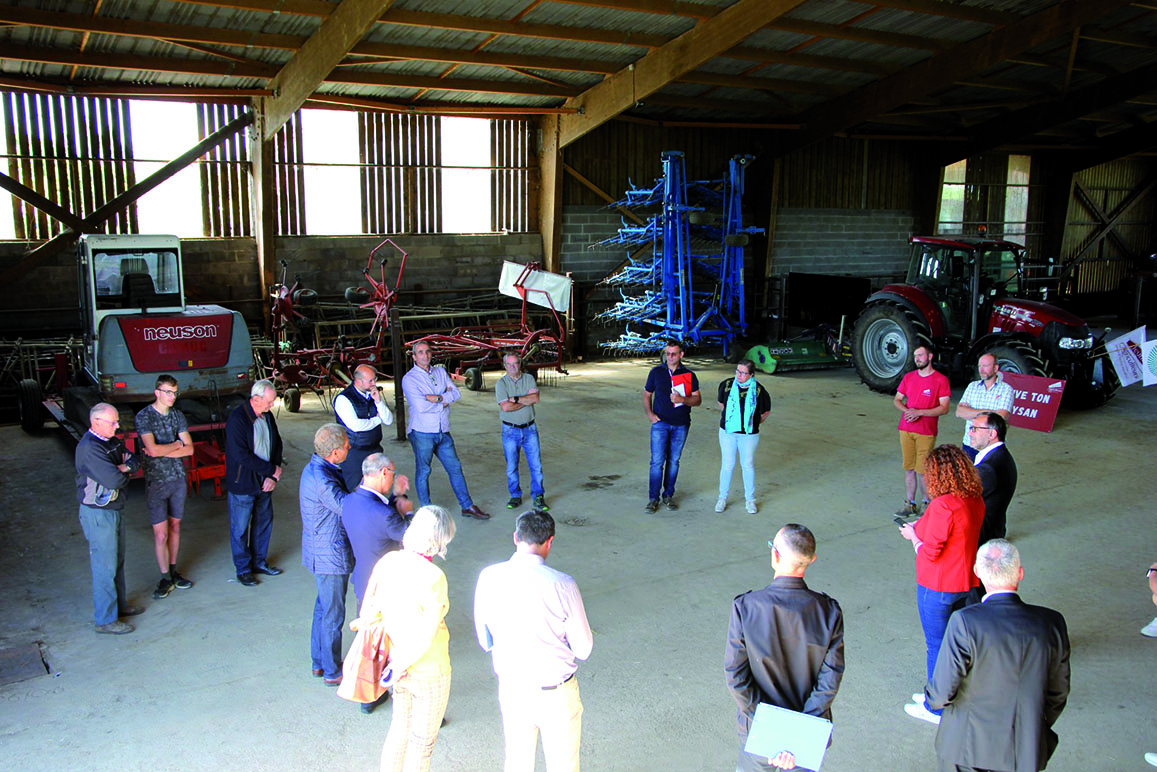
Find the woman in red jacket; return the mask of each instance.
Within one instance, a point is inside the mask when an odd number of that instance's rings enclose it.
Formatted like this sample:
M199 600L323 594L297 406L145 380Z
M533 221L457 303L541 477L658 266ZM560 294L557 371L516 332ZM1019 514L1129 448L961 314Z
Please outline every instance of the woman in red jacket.
M958 446L942 445L933 449L927 458L924 480L927 492L932 498L922 516L916 522L899 527L901 535L912 543L916 554L917 605L926 643L926 676L931 679L946 627L954 604L980 583L973 572L984 511L981 482L975 467ZM939 711L927 711L922 699L905 709L911 714L938 723Z

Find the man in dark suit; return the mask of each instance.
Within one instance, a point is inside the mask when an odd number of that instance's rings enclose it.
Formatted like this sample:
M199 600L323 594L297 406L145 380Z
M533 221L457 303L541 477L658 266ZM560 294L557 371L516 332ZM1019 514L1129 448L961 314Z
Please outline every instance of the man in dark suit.
M809 529L795 523L783 526L769 544L774 578L766 588L742 594L734 599L725 654L725 670L728 686L738 705L738 730L740 745L737 771L748 772L795 767L793 754L784 752L768 760L743 751L756 708L760 702L831 720L831 708L844 672L844 634L842 612L838 602L823 593L810 590L804 582L805 570L816 560L814 536Z
M955 612L950 618L932 678L925 691L926 705L931 709L944 709L935 743L941 772L1036 772L1044 769L1059 741L1052 728L1066 704L1070 688L1070 647L1065 620L1058 611L1023 603L1016 591L1024 575L1017 548L1000 538L980 546L974 569L987 591L983 602Z
M981 478L985 508L985 513L979 536L978 544L983 544L992 539L1005 538L1007 510L1017 484L1017 466L1005 443L1008 422L996 412L982 412L977 415L969 429L973 447L977 452L974 463Z

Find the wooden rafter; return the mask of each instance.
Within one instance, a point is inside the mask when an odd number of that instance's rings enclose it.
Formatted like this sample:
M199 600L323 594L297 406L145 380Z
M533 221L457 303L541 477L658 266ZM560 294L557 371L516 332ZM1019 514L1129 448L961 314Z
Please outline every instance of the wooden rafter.
M751 34L807 0L739 0L718 15L697 25L692 29L570 101L567 105L583 109L582 115L559 117L559 145L564 147L660 89L682 74L692 71L708 60L736 45Z
M1073 30L1127 4L1129 0L1099 0L1095 3L1082 0L1062 0L1057 4L1006 27L998 29L859 89L846 97L830 100L797 116L808 127L800 135L780 145L776 155L783 155L837 133L908 103L915 99L992 67L1014 55L1033 48L1055 38L1069 34Z
M344 0L326 17L318 29L284 67L279 71L270 84L275 96L264 101L264 139L270 140L363 37L381 15L393 4L394 0Z
M1006 25L1020 18L1015 14L974 7L964 6L929 0L857 0L865 5L883 7L963 20L976 21L998 25ZM699 19L713 18L722 8L690 3L677 0L555 0L562 3L657 14L684 16Z

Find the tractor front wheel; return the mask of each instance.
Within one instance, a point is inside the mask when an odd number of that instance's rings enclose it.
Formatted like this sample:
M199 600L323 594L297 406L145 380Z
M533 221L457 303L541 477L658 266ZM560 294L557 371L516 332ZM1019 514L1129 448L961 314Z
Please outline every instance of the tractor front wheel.
M1019 341L1008 341L987 349L986 353L993 355L1001 371L1044 377L1049 377L1040 350L1030 344Z

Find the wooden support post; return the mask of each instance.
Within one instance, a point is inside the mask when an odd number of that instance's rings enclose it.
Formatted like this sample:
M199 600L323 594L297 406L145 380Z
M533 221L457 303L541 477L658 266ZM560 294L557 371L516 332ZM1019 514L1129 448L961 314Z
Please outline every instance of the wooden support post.
M264 100L256 99L252 101L251 112L256 118L250 136L250 152L251 164L250 187L251 210L253 219L253 233L256 251L256 261L259 297L265 298L271 285L276 282L272 271L276 256L274 240L276 217L276 203L273 184L275 173L273 168L274 144L271 139L265 139L265 125ZM263 303L264 325L267 330L271 322L269 303Z
M562 166L561 149L559 145L559 123L558 116L551 115L540 118L541 146L539 154L539 164L541 179L541 190L538 198L539 204L538 218L543 247L543 266L546 271L556 273L560 272L562 193Z
M407 422L404 393L402 383L406 368L406 360L402 338L399 312L397 306L391 306L389 322L390 326L393 368L396 438L398 442L404 442L407 437Z

